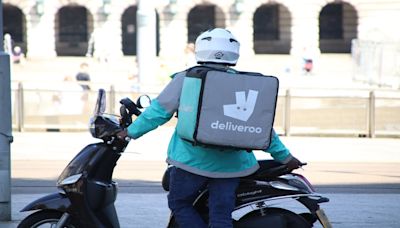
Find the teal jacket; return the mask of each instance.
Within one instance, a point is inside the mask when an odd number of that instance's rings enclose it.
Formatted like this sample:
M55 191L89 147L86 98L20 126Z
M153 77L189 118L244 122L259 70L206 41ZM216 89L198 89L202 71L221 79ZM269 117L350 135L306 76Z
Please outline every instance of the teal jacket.
M213 178L222 178L241 177L249 175L255 172L259 167L258 163L253 153L244 150L230 149L218 149L209 147L195 146L190 142L184 140L179 136L175 130L170 141L168 149L167 163L196 174ZM183 71L175 75L172 80L151 104L128 128L128 135L132 138L136 139L148 132L169 121L178 109L181 91L185 74ZM292 157L289 151L280 140L277 134L273 130L270 147L264 152L269 152L275 160L285 163Z

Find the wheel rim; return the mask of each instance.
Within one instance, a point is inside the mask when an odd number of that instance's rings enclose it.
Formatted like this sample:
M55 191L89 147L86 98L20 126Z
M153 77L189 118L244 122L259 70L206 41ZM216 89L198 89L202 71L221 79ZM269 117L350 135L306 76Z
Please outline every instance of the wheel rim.
M49 219L45 219L38 222L32 225L32 228L52 228L56 227L57 223L60 220L58 219L53 218ZM75 227L71 225L70 225L68 225L64 227L73 228Z

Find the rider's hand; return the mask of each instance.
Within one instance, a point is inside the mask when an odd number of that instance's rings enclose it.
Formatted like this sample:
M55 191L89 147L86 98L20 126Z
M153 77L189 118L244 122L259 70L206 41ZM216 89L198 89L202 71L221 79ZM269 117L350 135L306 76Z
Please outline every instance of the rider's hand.
M302 166L303 163L298 160L297 158L293 157L287 162L289 163L286 163L287 167L288 170L291 171L298 168Z

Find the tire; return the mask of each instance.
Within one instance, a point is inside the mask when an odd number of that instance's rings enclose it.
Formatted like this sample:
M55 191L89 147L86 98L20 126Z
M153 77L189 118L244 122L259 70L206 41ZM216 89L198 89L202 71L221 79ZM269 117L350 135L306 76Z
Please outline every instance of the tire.
M248 228L246 227L259 228L271 227L278 228L278 227L285 228L311 228L313 224L311 224L301 216L291 211L279 208L268 208L263 210L263 216L260 210L254 211L245 216L238 221L234 222L234 227L237 228Z
M57 223L61 217L63 213L58 211L47 210L44 210L33 213L21 221L19 225L18 224L18 228L38 228L51 227ZM69 219L69 222L63 227L70 228L77 228L79 227L73 220L72 223Z

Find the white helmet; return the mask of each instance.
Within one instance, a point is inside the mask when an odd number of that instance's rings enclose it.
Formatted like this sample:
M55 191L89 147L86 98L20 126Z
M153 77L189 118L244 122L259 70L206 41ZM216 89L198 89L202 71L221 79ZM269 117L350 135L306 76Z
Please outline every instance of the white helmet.
M220 63L235 66L239 57L239 50L240 44L230 31L220 28L214 28L200 34L196 40L195 45L195 56L198 63Z

